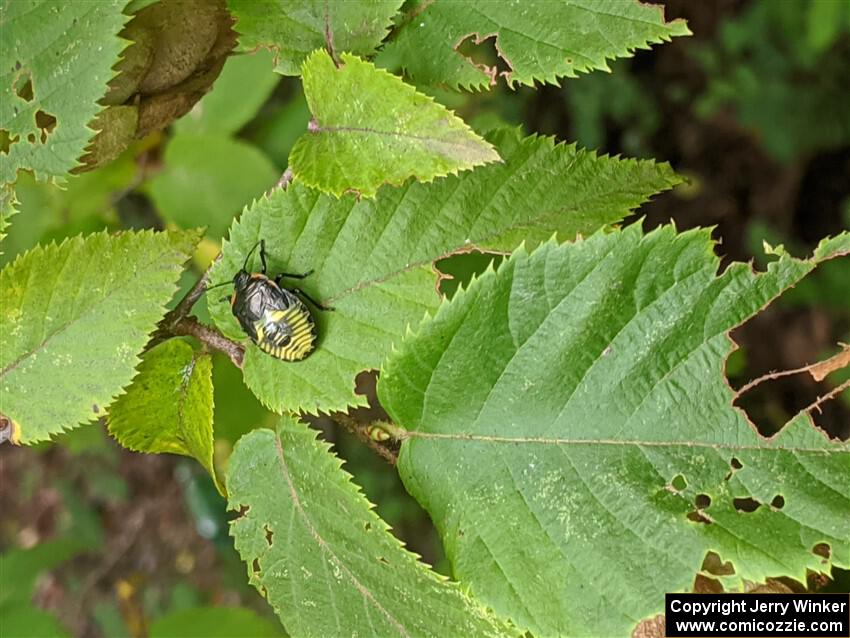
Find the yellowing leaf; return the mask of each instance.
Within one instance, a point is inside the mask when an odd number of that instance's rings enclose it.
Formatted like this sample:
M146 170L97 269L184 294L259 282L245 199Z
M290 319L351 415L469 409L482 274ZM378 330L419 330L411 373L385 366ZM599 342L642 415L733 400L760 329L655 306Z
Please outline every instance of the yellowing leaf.
M192 346L180 339L171 339L156 346L144 354L136 376L125 394L121 395L109 409L108 425L110 433L126 448L136 451L150 453L171 453L194 457L210 474L222 495L224 491L217 479L213 461L213 409L212 362L209 354L193 350Z
M296 177L309 185L339 196L348 190L372 198L384 183L399 185L411 176L425 182L500 159L493 146L474 133L462 120L430 97L420 93L397 77L354 56L343 53L339 69L325 51L317 50L306 61L302 72L304 89L313 118L310 128L296 143L290 156L290 165Z
M0 290L4 291L0 318L0 411L19 425L21 443L32 443L105 414L106 408L134 375L139 353L165 312L165 306L175 291L182 266L191 253L198 238L195 232L159 233L144 231L109 236L105 233L74 237L58 245L38 246L0 270Z

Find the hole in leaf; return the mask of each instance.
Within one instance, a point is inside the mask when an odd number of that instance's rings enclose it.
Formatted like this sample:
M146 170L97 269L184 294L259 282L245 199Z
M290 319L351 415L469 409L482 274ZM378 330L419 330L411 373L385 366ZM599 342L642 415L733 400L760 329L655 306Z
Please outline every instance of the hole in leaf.
M57 120L54 116L42 110L36 111L35 118L36 124L41 132L41 142L45 143L48 136L52 133L56 126Z
M743 498L734 498L733 501L734 506L737 511L745 513L750 513L755 511L762 505L759 502L749 497Z
M370 531L371 529L371 524L370 522L366 522L364 525L364 530L366 531Z
M35 134L31 133L27 136L28 143L35 144L36 140Z
M270 547L273 543L273 531L266 525L264 525L265 535L265 539Z
M731 457L730 464L733 469L737 471L743 468L743 464L735 457Z
M812 552L816 555L828 560L831 555L831 548L829 544L825 543L818 543L813 547Z
M746 360L739 370L733 372L727 365L727 375L731 387L737 389L756 379L765 379L736 398L733 405L744 411L759 433L765 437L773 436L796 414L830 392L836 385L828 379L817 382L809 374L805 373L769 378L772 373L797 369L824 358L822 354L845 336L838 324L798 308L774 304L733 331L730 335L746 354ZM850 435L850 410L845 402L834 399L823 402L811 415L815 423L831 437L846 440Z
M702 565L701 570L707 573L718 576L733 575L735 571L734 567L730 561L722 561L721 557L716 552L708 551L705 557Z
M252 562L252 569L253 573L258 574L262 571L261 570L259 562L257 558L255 558Z
M671 486L675 492L679 492L683 491L687 486L687 482L683 475L677 474L671 481Z
M389 562L383 557L379 557L379 561L385 564L389 565Z
M30 102L34 99L33 87L29 71L25 71L18 74L13 81L13 87L16 95L23 100Z
M781 495L777 494L771 501L771 507L776 510L780 510L784 507L785 503L785 498Z
M448 298L452 298L460 288L466 289L473 278L479 276L487 270L490 265L497 268L505 256L499 254L474 251L461 251L436 261L435 265L439 278L437 284L438 292Z
M716 594L723 593L724 589L719 580L707 576L699 573L695 576L693 588L693 593L706 594Z
M8 154L10 149L12 145L19 141L20 137L19 134L12 138L9 130L4 129L0 129L0 153L4 154Z
M512 70L509 62L498 49L497 36L493 34L482 37L475 33L471 33L466 36L456 45L455 50L479 69L490 77L490 86L495 85L498 76L509 74Z
M100 409L98 405L97 404L93 404L92 406L92 410L95 414L99 413Z
M711 498L706 494L698 494L695 498L695 506L699 509L705 509L711 505Z
M688 513L686 517L693 522L708 524L712 522L706 515L699 511L693 511Z

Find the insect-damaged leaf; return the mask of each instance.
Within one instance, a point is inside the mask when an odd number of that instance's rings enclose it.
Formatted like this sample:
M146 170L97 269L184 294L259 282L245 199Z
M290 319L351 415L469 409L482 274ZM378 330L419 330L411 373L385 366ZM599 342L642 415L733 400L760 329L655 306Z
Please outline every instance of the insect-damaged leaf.
M431 261L454 251L477 247L507 252L524 239L532 244L547 239L556 231L562 239L590 233L605 224L619 221L641 202L680 181L666 164L599 157L571 146L553 144L551 138L519 138L515 131L503 131L492 138L505 160L431 185L412 183L401 189L383 188L376 200L334 199L293 182L286 191L278 190L253 205L231 229L230 241L224 243L222 260L213 268L211 283L230 281L252 246L262 237L266 240L270 272L316 272L299 284L314 298L334 306L335 312L313 311L319 334L317 350L306 360L296 363L278 361L249 344L244 363L245 382L267 406L275 410L337 410L366 401L354 393L354 377L362 370L378 367L393 343L400 341L408 324L414 324L439 304ZM245 339L226 301L212 292L208 298L211 315L220 329L233 339ZM260 263L256 254L248 267L258 271Z
M475 62L457 50L466 38L476 43L493 36L499 56L510 68L506 75L508 82L532 86L535 82L557 83L559 77L576 77L577 73L599 69L608 70L607 60L631 56L634 50L690 33L683 19L665 23L663 8L634 2L601 2L597 0L525 0L521 2L458 2L450 0L418 0L410 5L409 16L397 34L385 49L386 59L399 62L407 73L420 83L479 89L496 82L497 69Z
M638 225L569 245L545 244L532 253L520 249L496 271L488 271L421 325L388 360L379 382L379 398L394 420L409 431L397 465L407 488L429 512L439 530L456 574L481 600L535 635L625 635L640 620L661 611L663 600L657 592L687 590L710 549L735 566L727 585L787 574L805 582L805 570L827 571L829 566L811 550L819 543L829 543L833 565L850 566L850 445L829 441L803 414L772 440L760 438L742 411L732 407L733 393L723 376L724 362L732 347L727 333L827 258L850 251L850 233L824 242L809 261L783 255L760 274L736 262L720 275L707 230L677 234L668 226L644 236ZM751 498L761 504L755 512L737 511L734 500Z
M410 177L425 181L498 160L499 156L492 146L472 131L465 123L446 108L386 71L351 55L342 54L342 68L337 68L327 52L318 49L304 63L303 78L304 90L313 118L310 128L296 143L290 155L290 165L295 176L309 185L337 195L351 191L373 198L381 184L388 183L398 185Z
M127 232L112 237L104 233L74 237L58 245L38 246L0 270L0 288L4 292L0 321L0 411L17 423L21 443L33 443L102 415L114 396L133 379L139 353L164 313L165 305L173 294L183 265L197 241L197 232L158 233L147 231Z
M288 417L281 418L276 433L262 428L242 437L229 460L227 479L230 509L245 512L232 523L231 532L240 555L249 566L249 581L264 592L290 634L301 636L499 636L508 635L507 630L457 587L426 567L395 538L332 453L326 443L316 440L316 432Z
M33 170L38 178L63 177L76 163L94 133L88 126L100 108L96 102L106 93L107 83L114 74L111 68L117 61L119 53L126 44L116 36L128 18L120 12L125 2L110 0L58 4L51 0L3 0L0 4L3 34L0 56L0 139L9 152L0 163L0 184L13 182L18 168Z
M194 457L210 474L220 492L225 493L216 476L213 460L213 409L212 362L209 354L194 350L191 345L180 339L171 339L156 346L142 356L137 375L125 393L119 397L109 409L108 420L109 432L125 447L138 452L179 454Z
M303 62L312 51L331 45L336 52L349 52L363 57L372 54L385 36L391 24L391 20L402 4L402 0L346 0L342 2L330 2L326 0L271 0L260 2L253 0L228 0L228 6L237 20L235 28L240 34L239 42L243 51L266 47L276 53L276 71L284 75L299 75Z

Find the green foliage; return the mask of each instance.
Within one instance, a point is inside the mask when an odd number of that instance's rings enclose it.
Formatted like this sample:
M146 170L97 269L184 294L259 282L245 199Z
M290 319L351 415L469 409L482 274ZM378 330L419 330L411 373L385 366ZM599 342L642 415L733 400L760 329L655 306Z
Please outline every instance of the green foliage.
M31 173L21 173L15 184L15 191L21 215L12 219L10 235L6 244L6 254L0 258L0 264L4 264L15 256L37 245L81 233L87 233L120 228L114 194L128 188L137 173L132 156L128 154L102 168L82 174L69 176L62 186L53 183L37 181Z
M51 638L64 638L71 635L59 624L55 616L27 602L24 606L5 611L3 615L2 629L4 638L43 638L47 636Z
M408 324L414 324L438 306L432 260L456 251L478 247L507 252L524 239L532 244L548 239L555 232L565 239L592 232L606 224L615 223L656 192L663 191L680 181L666 164L600 157L572 146L554 145L551 139L534 137L520 139L515 131L502 131L492 138L505 161L430 184L412 183L401 189L384 188L373 202L348 196L338 200L294 183L286 190L277 190L250 208L232 228L220 262L212 269L212 283L230 281L250 249L260 238L266 238L270 272L315 272L302 286L311 296L335 307L333 312L314 312L319 332L319 347L308 359L294 364L276 360L249 343L244 364L245 383L272 410L330 411L365 403L365 398L354 393L354 376L363 369L378 368L394 342L399 343ZM227 303L209 297L210 313L218 327L230 338L246 340ZM257 256L249 267L260 268Z
M213 477L220 492L225 493L217 481L213 461L213 408L212 363L210 355L193 349L191 345L180 339L171 339L157 345L142 356L137 375L125 393L119 397L109 409L108 420L110 433L125 447L138 452L179 454L194 457Z
M504 636L509 632L457 588L427 568L395 538L341 466L341 461L329 452L329 445L316 439L316 432L286 416L282 418L276 431L258 430L242 438L231 458L228 471L229 509L245 511L231 526L237 549L249 567L249 578L254 585L264 591L290 634L302 636L359 635L388 636Z
M212 91L203 97L186 116L176 121L174 127L178 133L197 133L234 134L253 118L257 111L267 99L280 80L280 76L273 72L272 53L262 50L252 54L235 55L228 59L220 75L216 80Z
M331 46L335 52L348 52L361 56L368 56L373 53L385 36L403 0L350 0L332 3L320 0L272 0L261 2L254 0L228 0L228 5L237 20L236 29L240 35L240 45L243 50L267 48L275 52L275 71L285 75L299 75L303 61L316 49Z
M88 127L100 107L96 104L106 91L107 83L113 75L112 69L124 44L117 36L127 18L120 12L124 2L117 0L72 3L60 6L51 0L3 0L0 12L3 16L3 36L0 48L0 141L9 148L0 165L0 184L13 183L18 169L32 169L38 179L63 178L74 167L94 132Z
M243 638L274 638L284 636L280 628L248 609L236 607L195 607L174 612L153 621L148 635L152 638Z
M497 68L479 64L458 52L459 44L470 37L477 43L495 35L495 45L502 60L511 69L504 74L508 82L532 86L536 82L557 83L560 77L575 77L580 73L597 69L608 70L607 60L631 55L634 50L690 33L684 21L665 22L662 9L634 2L601 2L597 0L568 0L561 2L546 0L527 0L515 3L495 2L473 4L448 0L416 0L410 8L397 35L385 48L386 59L398 60L406 72L417 81L426 84L445 84L453 88L482 89L496 82Z
M425 182L500 159L493 147L477 135L461 120L444 107L387 72L354 56L342 54L342 66L338 69L326 51L318 50L307 58L302 73L305 94L313 117L309 130L295 145L290 156L290 165L296 177L309 185L337 195L350 191L372 198L384 183L399 185L411 176Z
M707 230L677 234L668 226L644 236L637 225L568 245L545 244L531 254L521 249L448 302L391 356L379 381L379 398L394 420L407 430L397 466L407 488L428 511L440 532L456 574L485 603L535 635L624 635L641 619L661 610L660 592L687 589L709 549L734 564L735 574L724 578L727 587L783 574L805 581L805 570L825 571L823 559L812 552L816 543L829 543L833 565L850 566L850 504L845 487L850 479L850 445L827 440L803 413L773 439L760 438L743 413L732 406L734 396L722 373L731 346L728 333L827 258L850 252L850 233L821 244L812 260L797 260L783 254L760 275L738 262L720 274ZM751 498L761 504L755 512L738 511L734 500Z
M786 0L782 2L753 2L743 14L722 24L717 44L696 49L695 53L709 78L708 88L696 106L703 115L710 115L731 104L741 125L757 133L764 148L779 160L789 162L799 155L817 150L837 148L850 142L850 122L844 105L850 102L850 85L846 80L846 54L850 45L850 20L846 2ZM843 5L845 20L834 19L832 12L838 9L827 5ZM843 41L835 39L843 33Z
M173 293L181 269L197 241L196 233L129 232L115 236L99 233L33 249L0 270L0 288L4 293L0 329L0 411L17 423L17 436L22 443L35 442L104 414L113 397L132 379L139 354L164 311L164 307Z
M225 234L228 226L245 205L275 185L281 175L268 158L257 148L239 140L211 133L187 134L174 135L165 152L165 168L149 182L149 191L163 217L183 228L206 226L208 236L219 240Z

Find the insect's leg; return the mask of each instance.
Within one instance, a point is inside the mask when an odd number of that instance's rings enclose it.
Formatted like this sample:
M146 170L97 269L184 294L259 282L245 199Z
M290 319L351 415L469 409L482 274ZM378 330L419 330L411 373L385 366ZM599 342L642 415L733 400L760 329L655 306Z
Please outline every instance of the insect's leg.
M292 292L303 297L318 309L324 311L332 311L335 309L330 306L326 306L318 302L311 297L302 290L298 288L293 288L295 289L291 289Z
M265 240L261 238L260 243L260 255L262 266L262 271L264 275L267 270L266 255L265 244Z
M311 275L315 271L312 269L307 272L302 274L290 273L280 273L274 277L274 282L280 285L282 279L285 278L299 279L303 279Z

